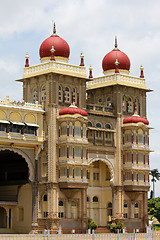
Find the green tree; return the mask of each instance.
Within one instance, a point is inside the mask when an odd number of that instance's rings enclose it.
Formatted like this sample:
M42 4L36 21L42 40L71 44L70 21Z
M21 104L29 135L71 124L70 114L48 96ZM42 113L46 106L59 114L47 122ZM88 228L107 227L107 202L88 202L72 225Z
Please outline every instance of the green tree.
M159 222L160 222L160 197L152 199L150 199L148 201L148 214L151 216L156 217Z
M152 180L153 186L153 198L155 198L155 183L157 179L159 182L160 178L160 174L158 170L159 169L154 169L150 171L152 172L148 173L152 176L151 182Z

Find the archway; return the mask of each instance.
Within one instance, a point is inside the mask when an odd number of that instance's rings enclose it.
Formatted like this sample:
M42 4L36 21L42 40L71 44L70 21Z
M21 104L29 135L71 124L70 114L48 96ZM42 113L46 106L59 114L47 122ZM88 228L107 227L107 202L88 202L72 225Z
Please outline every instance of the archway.
M29 178L29 165L26 159L14 149L13 151L8 149L0 150L0 228L7 228L5 230L1 229L1 233L5 231L5 233L11 232L17 228L21 225L25 226L26 217L30 221L31 217L30 217L32 210L32 189L31 182ZM5 209L3 209L3 205L5 205ZM22 213L27 212L26 215Z
M101 159L97 158L95 159L90 160L89 177L89 184L87 192L88 198L91 200L87 202L87 211L89 214L88 218L89 217L95 221L99 226L106 226L112 217L112 212L110 211L109 213L107 203L108 202L112 203L112 187L111 187L113 179L113 168L111 162L105 159ZM108 216L110 216L109 220Z
M28 165L24 158L20 155L19 154L12 151L6 150L2 151L0 151L0 186L9 185L22 185L28 182L29 182L28 175L29 177L29 172Z
M0 207L0 228L7 228L7 214L6 210L2 207Z

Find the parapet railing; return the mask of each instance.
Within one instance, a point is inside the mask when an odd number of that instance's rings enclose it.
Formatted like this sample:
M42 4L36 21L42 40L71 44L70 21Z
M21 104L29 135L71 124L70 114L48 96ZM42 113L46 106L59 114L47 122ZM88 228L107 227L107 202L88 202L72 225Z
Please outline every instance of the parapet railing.
M97 77L95 78L91 81L87 82L87 89L91 89L99 87L108 86L108 85L119 84L130 86L132 86L140 88L146 89L145 80L144 78L140 78L128 75L126 75L118 73L119 74L112 74L105 76Z
M66 74L74 76L79 76L85 78L86 78L86 76L85 67L81 66L73 65L67 63L52 61L48 61L50 62L39 63L41 64L31 66L29 67L25 67L24 70L23 78L27 78L28 77L37 75L45 73L52 72Z

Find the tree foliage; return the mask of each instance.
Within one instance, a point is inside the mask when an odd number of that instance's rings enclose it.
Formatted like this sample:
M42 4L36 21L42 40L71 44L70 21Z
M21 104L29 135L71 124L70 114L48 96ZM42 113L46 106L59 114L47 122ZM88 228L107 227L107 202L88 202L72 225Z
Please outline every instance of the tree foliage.
M160 197L156 197L158 198L153 198L148 200L148 214L154 217L156 217L159 222L160 222Z
M160 174L158 170L159 169L154 169L152 170L151 170L149 174L153 177L152 178L151 180L153 184L153 192L152 193L154 194L151 194L151 199L153 197L154 199L155 195L155 183L157 179L159 182L160 178Z

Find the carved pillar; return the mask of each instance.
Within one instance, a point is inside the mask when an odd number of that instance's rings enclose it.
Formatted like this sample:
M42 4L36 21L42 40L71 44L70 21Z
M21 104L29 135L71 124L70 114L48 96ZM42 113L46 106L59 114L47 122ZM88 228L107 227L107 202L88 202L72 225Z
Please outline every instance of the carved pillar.
M37 222L38 214L38 161L39 160L35 159L35 180L36 181L32 182L32 231L35 232L37 230L38 226L38 220Z
M116 215L116 208L115 195L115 190L113 186L112 188L112 221L115 221Z
M38 184L37 182L33 182L32 185L32 231L33 233L37 230L38 226L37 217L38 219Z

